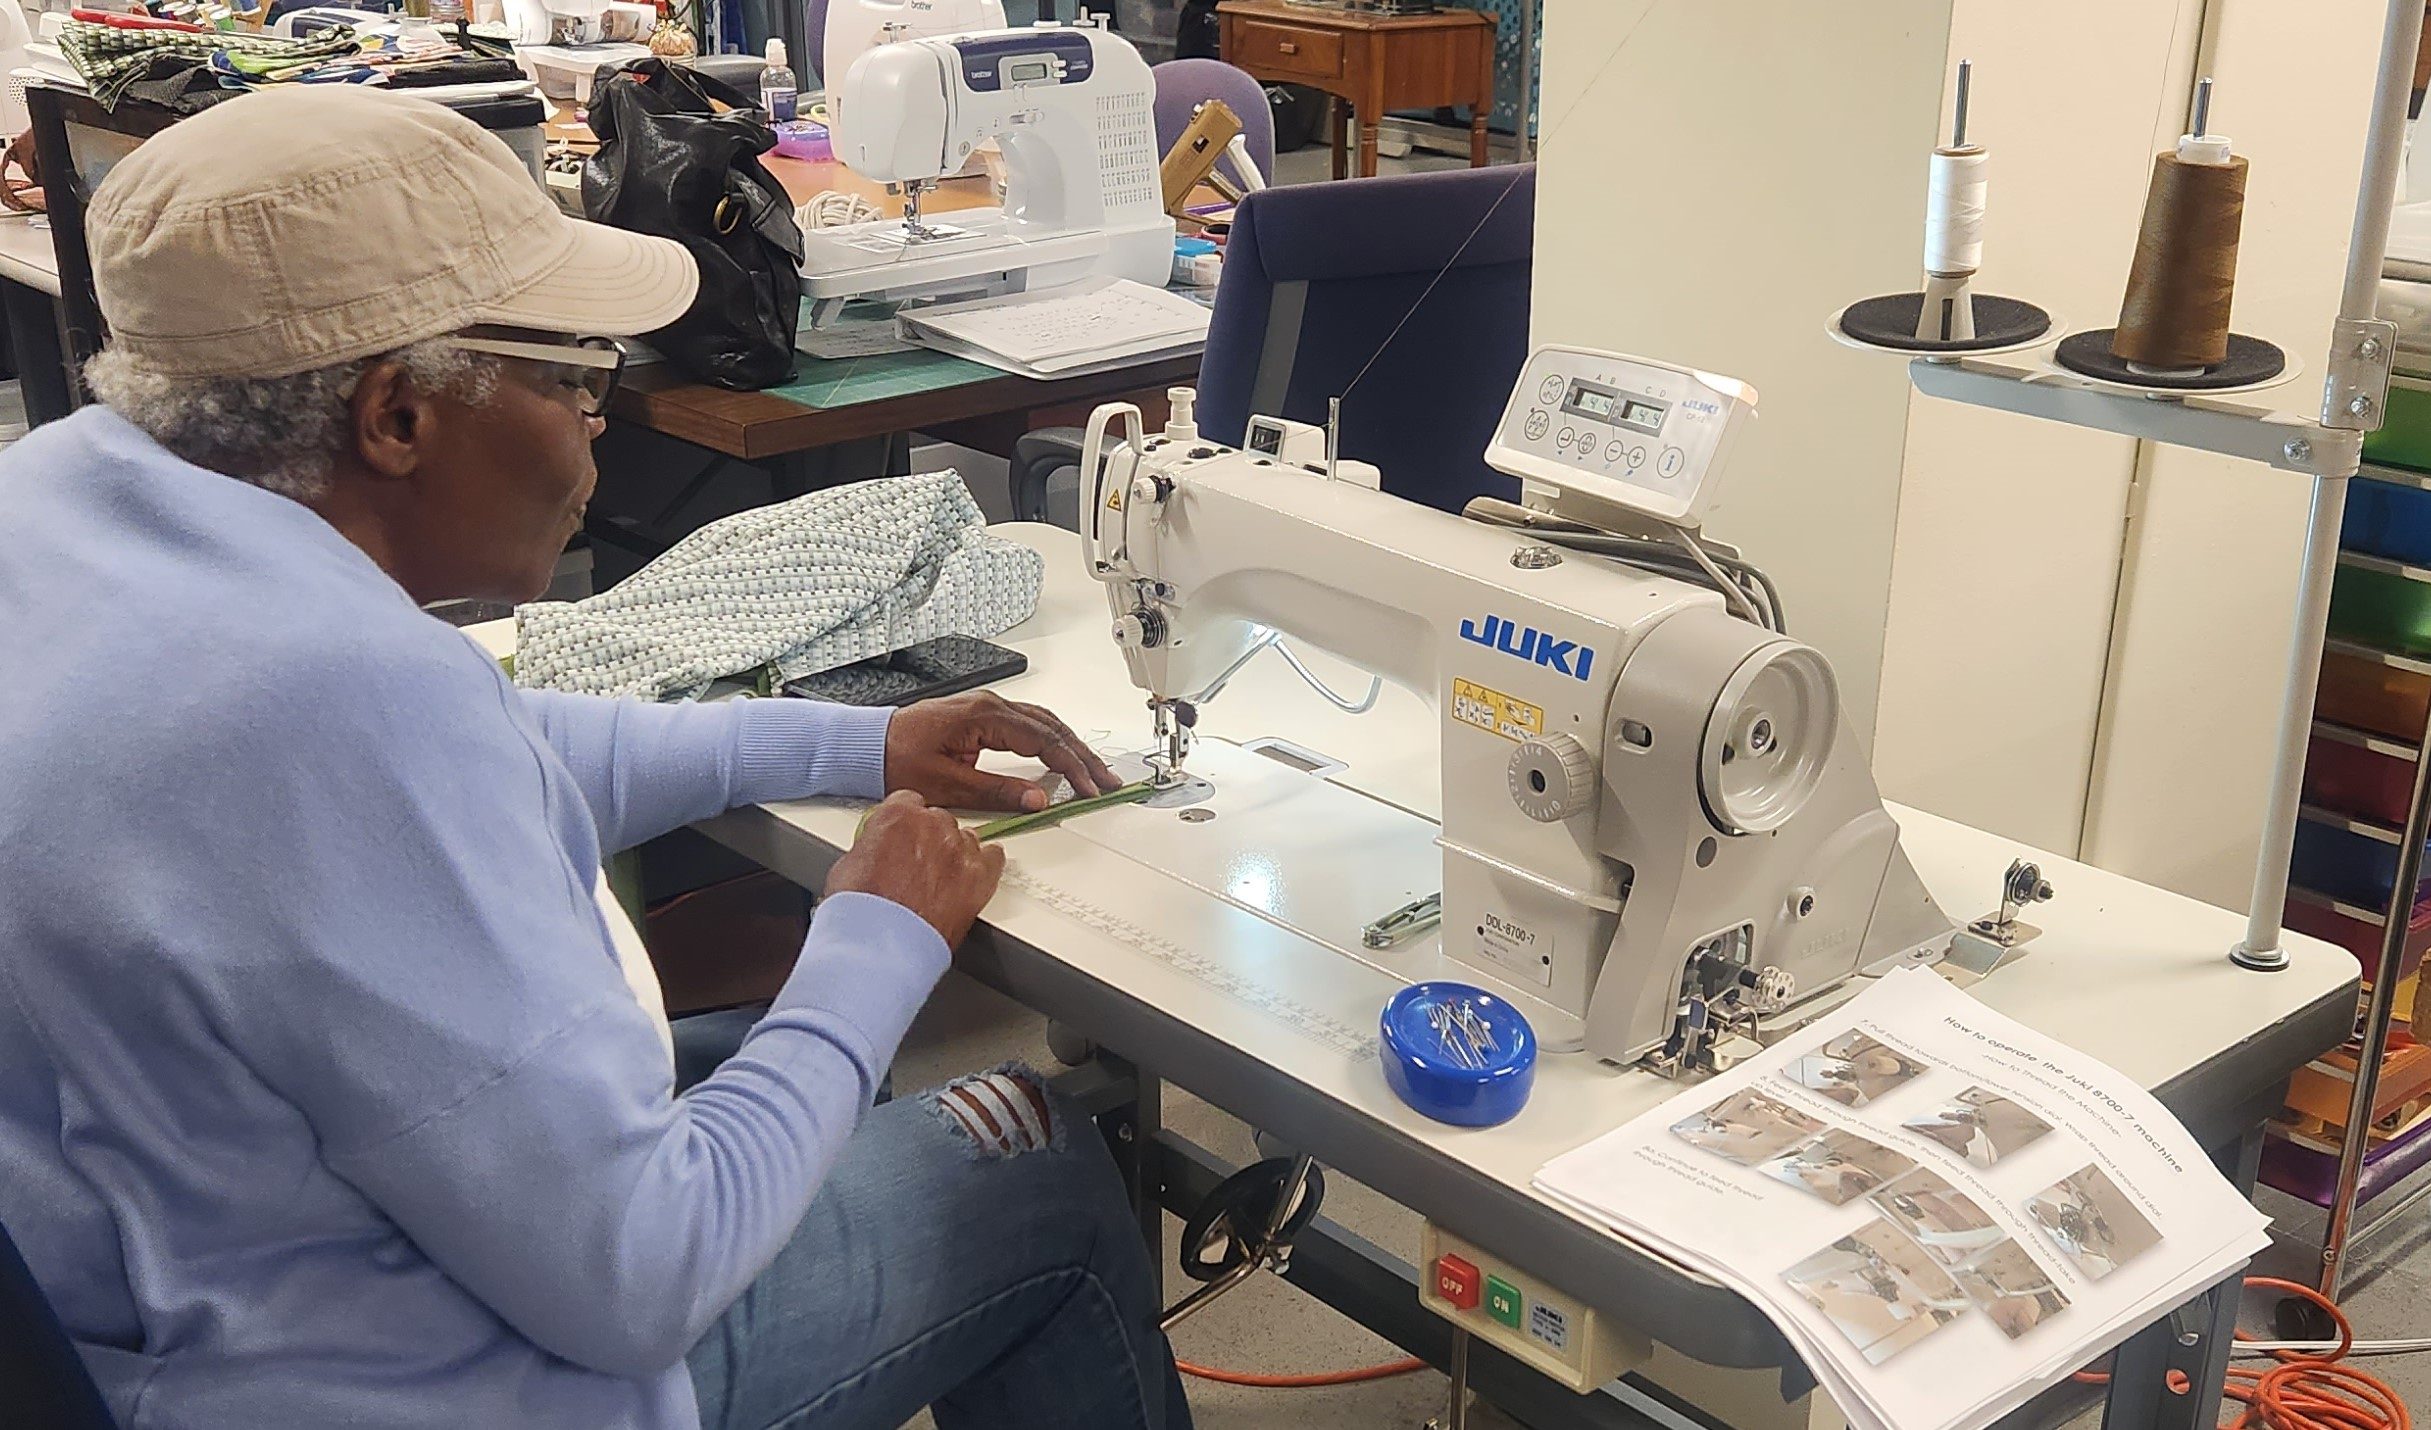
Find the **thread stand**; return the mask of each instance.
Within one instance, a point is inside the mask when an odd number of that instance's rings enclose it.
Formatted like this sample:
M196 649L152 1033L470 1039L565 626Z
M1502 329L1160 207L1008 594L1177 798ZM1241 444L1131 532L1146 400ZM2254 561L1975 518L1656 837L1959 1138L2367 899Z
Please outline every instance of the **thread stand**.
M1958 65L1950 143L1936 147L1931 157L1922 287L1918 292L1882 295L1850 304L1831 317L1826 329L1834 339L1849 346L1898 353L1931 361L1950 361L1965 355L1990 355L2032 346L2044 341L2054 326L2048 312L2023 300L1974 293L1972 284L1980 263L1987 151L1966 139L1972 63L1963 59Z

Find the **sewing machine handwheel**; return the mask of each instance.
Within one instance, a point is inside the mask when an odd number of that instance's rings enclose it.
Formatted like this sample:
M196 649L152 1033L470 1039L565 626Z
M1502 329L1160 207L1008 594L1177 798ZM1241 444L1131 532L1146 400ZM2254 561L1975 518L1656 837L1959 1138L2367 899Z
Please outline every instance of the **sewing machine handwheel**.
M1723 828L1737 834L1762 834L1786 825L1818 787L1832 747L1838 713L1836 683L1827 662L1813 649L1784 639L1756 649L1732 675L1712 708L1700 757L1700 786L1708 810Z
M1185 1222L1180 1253L1182 1270L1195 1281L1213 1282L1250 1259L1256 1239L1262 1236L1292 1166L1291 1158L1274 1158L1243 1168L1219 1184ZM1315 1218L1325 1193L1322 1167L1311 1164L1297 1205L1281 1230L1283 1240L1293 1238Z

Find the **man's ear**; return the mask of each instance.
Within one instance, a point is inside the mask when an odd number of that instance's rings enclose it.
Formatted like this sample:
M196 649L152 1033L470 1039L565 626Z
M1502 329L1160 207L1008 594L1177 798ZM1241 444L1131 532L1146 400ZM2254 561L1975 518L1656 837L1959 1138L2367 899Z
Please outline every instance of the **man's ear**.
M403 363L385 360L369 365L357 383L349 404L353 444L358 461L376 478L403 479L416 474L435 430L438 415L430 398L416 387Z

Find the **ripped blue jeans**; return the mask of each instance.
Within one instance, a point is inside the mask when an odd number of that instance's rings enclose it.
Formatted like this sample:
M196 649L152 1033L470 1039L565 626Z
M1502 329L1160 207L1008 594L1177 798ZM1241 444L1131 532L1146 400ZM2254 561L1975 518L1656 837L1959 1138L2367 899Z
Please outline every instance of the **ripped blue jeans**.
M1190 1416L1164 1335L1156 1329L1158 1286L1111 1160L1094 1127L1023 1072L999 1070L874 1108L817 1194L792 1240L687 1356L705 1430L895 1430L925 1406L942 1430L1190 1430Z

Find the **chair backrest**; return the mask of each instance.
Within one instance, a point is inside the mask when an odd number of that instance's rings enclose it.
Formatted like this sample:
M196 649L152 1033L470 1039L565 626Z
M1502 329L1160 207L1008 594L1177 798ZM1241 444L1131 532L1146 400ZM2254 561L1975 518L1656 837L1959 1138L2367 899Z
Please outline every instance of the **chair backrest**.
M1251 414L1325 424L1329 398L1342 397L1341 454L1379 467L1387 492L1453 512L1480 494L1517 499L1518 483L1486 466L1482 457L1527 355L1535 198L1535 166L1522 165L1343 181L1268 190L1250 195L1236 213L1200 376L1198 422L1211 439L1238 447Z
M1159 154L1170 152L1190 123L1198 106L1209 99L1222 100L1242 121L1244 139L1263 181L1273 181L1275 150L1273 114L1263 85L1246 71L1218 59L1185 58L1158 63L1152 71L1156 84L1154 115ZM1223 167L1228 174L1233 170L1228 161Z
M0 1383L12 1424L44 1427L48 1430L117 1430L116 1424L76 1350L4 1227L0 1227Z
M829 0L807 0L804 10L803 40L798 54L793 56L791 67L795 70L798 84L806 91L814 85L822 89L826 87L824 41Z

